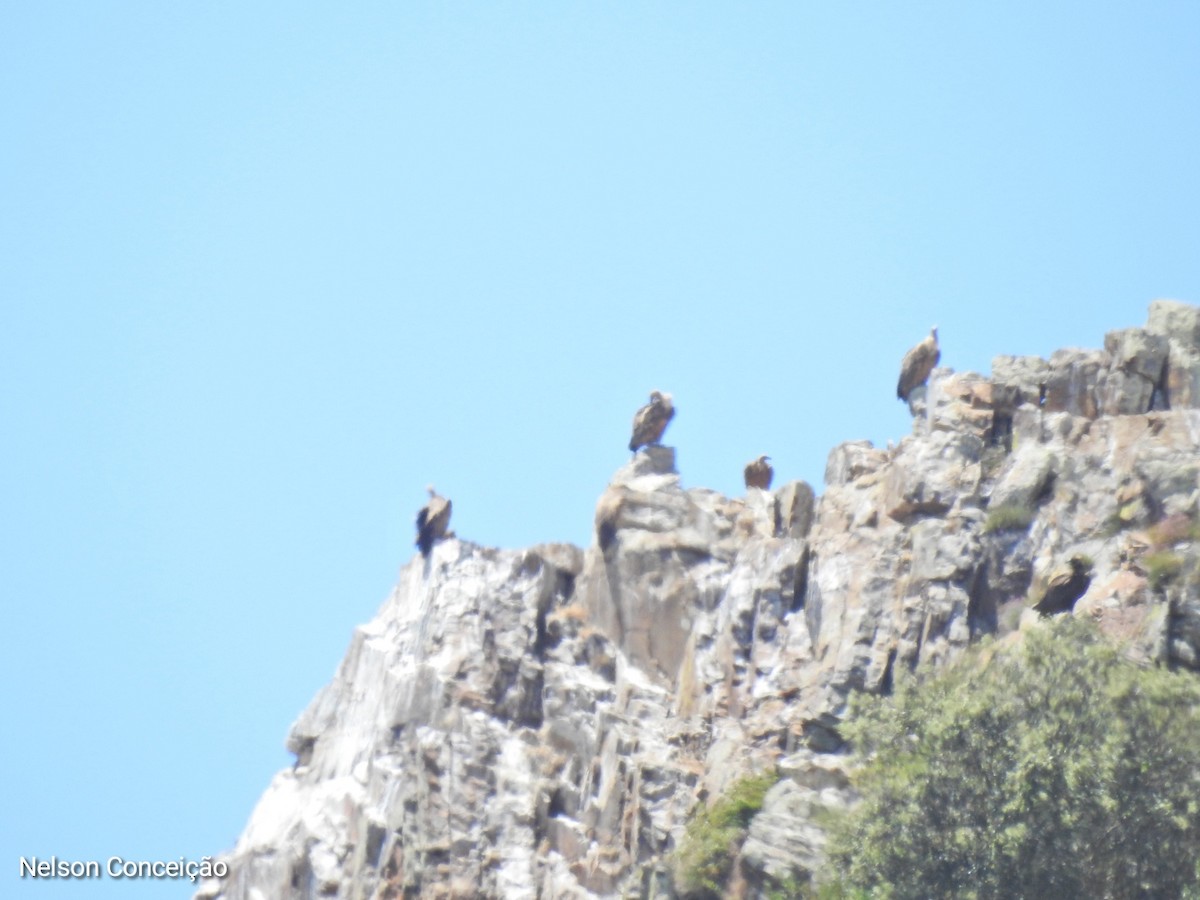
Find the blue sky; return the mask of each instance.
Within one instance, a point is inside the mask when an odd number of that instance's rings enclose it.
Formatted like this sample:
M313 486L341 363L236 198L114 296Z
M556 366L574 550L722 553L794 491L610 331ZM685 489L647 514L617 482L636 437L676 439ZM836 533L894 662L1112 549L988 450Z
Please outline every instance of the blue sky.
M1142 324L1152 298L1200 299L1200 6L1194 3L823 4L505 4L41 2L0 9L0 475L4 740L0 857L5 897L190 896L185 882L53 884L17 881L18 857L193 859L231 847L272 774L292 761L282 746L289 724L334 672L354 627L372 617L412 550L412 518L430 481L454 500L454 527L463 538L504 547L589 539L594 503L626 452L631 416L652 388L672 391L679 411L669 431L685 483L740 494L742 464L769 452L781 481L804 477L819 489L828 449L845 439L898 440L910 427L894 389L899 357L937 323L947 366L987 371L993 355L1101 346L1106 330Z

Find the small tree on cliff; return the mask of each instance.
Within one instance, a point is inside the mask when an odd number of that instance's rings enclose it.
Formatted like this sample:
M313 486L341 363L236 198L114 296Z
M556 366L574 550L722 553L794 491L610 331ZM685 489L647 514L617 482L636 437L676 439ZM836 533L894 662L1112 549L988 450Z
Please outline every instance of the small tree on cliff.
M992 645L935 678L903 680L892 698L862 697L854 705L844 730L865 762L859 778L863 800L836 830L830 845L830 867L836 878L830 895L900 898L1157 898L1194 896L1200 870L1200 678L1129 664L1091 627L1070 616L1028 633L1022 643L1002 650Z

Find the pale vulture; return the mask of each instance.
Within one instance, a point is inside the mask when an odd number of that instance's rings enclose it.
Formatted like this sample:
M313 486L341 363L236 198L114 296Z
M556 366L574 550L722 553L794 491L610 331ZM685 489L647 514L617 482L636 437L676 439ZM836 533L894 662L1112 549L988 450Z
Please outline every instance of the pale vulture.
M939 363L940 353L937 337L936 325L931 331L930 335L907 352L903 359L897 389L897 398L907 401L911 392L917 387L925 384L932 370Z

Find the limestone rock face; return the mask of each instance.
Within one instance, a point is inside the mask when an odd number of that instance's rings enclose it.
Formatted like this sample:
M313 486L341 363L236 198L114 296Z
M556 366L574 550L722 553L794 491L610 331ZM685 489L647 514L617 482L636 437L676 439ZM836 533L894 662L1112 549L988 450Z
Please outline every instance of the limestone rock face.
M762 809L751 822L741 853L742 867L750 883L760 891L772 883L784 883L797 872L815 869L821 862L826 836L815 820L830 810L843 809L852 795L842 756L804 752L779 760L778 768L786 774L765 796Z
M913 433L885 450L859 440L830 451L823 496L801 481L735 498L683 484L671 447L648 446L617 472L598 502L590 546L547 545L505 552L450 538L409 563L375 618L355 632L337 674L294 723L287 743L297 762L269 785L227 861L228 877L204 884L198 896L234 900L282 898L514 897L571 898L672 896L672 858L695 808L720 796L741 776L765 770L780 773L742 845L730 894L756 898L817 871L823 850L822 811L854 802L839 726L853 691L889 691L896 671L952 661L978 637L1038 626L1028 606L1052 572L1075 554L1092 560L1092 580L1070 614L1089 616L1139 657L1200 670L1200 329L1200 309L1156 300L1147 328L1111 332L1103 350L1061 350L1049 360L998 356L991 377L939 368L912 398Z
M1147 331L1167 338L1168 344L1166 368L1162 392L1164 405L1171 404L1178 408L1200 406L1200 308L1169 300L1158 300L1151 303Z

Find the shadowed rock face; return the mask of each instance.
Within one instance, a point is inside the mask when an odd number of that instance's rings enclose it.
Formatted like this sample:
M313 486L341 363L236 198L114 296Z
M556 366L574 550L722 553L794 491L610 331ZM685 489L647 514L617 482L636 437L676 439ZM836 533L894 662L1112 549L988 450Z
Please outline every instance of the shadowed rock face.
M784 776L750 826L738 873L745 896L762 896L765 879L805 874L820 864L820 810L852 801L837 727L851 691L889 691L896 670L952 661L979 635L1039 626L1028 606L1071 558L1091 558L1093 571L1072 612L1091 617L1140 656L1200 668L1200 615L1195 536L1200 484L1200 317L1194 307L1158 300L1146 328L1112 332L1103 351L1061 351L1049 360L998 357L992 377L935 369L914 405L913 433L888 449L848 442L830 452L822 497L800 481L738 499L682 484L671 447L649 446L616 473L597 505L591 546L547 545L507 552L448 538L410 562L374 619L356 630L338 672L294 724L287 742L298 764L274 777L227 861L229 877L204 884L198 897L256 898L645 896L669 884L670 855L695 804L722 792L741 775L774 765ZM1151 579L1153 553L1178 557L1175 577Z

